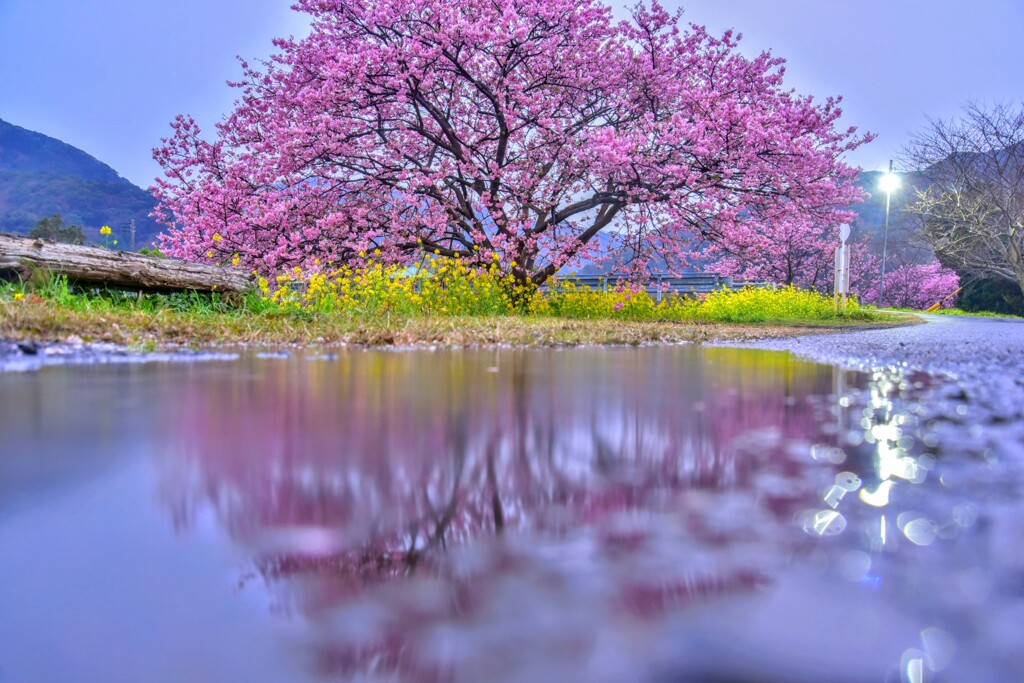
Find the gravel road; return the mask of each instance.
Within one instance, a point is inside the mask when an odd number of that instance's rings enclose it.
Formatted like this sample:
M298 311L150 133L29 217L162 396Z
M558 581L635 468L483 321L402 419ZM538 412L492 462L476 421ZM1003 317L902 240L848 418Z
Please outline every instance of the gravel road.
M970 405L978 422L1002 425L1024 421L1024 320L1005 318L958 317L939 315L921 315L927 324L889 329L850 332L767 341L749 345L767 349L787 350L812 360L870 372L885 370L907 374L922 372L935 377L928 399L946 399L931 406L940 413L950 413L962 417L956 410L961 401ZM1024 457L1024 443L1020 452Z
M921 315L927 324L904 327L774 340L756 344L760 348L789 350L812 359L858 369L877 369L887 367L899 367L976 383L1011 380L1019 387L1024 380L1024 320L1018 319L936 315Z
M868 372L887 372L897 376L918 377L920 372L930 375L923 389L910 389L908 398L923 407L925 417L939 422L947 446L962 452L997 452L1010 455L1024 463L1024 319L921 315L926 324L896 328L850 332L765 341L742 346L788 351L815 361Z

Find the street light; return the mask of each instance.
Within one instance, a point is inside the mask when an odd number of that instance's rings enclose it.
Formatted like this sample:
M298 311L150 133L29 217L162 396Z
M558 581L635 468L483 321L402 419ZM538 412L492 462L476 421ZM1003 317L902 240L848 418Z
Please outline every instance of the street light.
M887 239L889 224L891 197L892 193L900 187L901 181L900 177L893 173L893 163L890 159L888 173L882 176L879 182L879 188L886 193L885 218L883 237L883 252L881 266L881 279L877 304L879 308L883 307L885 291L885 282L887 251Z

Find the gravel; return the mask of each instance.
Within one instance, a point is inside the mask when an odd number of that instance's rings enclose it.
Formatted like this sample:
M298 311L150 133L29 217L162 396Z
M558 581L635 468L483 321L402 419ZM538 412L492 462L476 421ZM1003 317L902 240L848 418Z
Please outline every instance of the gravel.
M922 403L937 414L962 423L962 404L969 404L975 422L985 425L1003 425L1024 420L1024 320L1007 318L989 318L934 315L922 315L927 324L906 327L771 340L742 346L789 351L815 361L868 372L885 371L903 374L926 373L934 378L921 398ZM1024 424L1013 425L1015 432L1023 431ZM1024 457L1023 441L1020 453Z

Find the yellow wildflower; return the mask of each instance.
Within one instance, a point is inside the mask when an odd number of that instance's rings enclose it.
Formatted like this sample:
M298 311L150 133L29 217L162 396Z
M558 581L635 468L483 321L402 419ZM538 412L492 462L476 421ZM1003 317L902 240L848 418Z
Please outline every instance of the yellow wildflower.
M14 300L16 301L20 301L24 299L24 293L22 292L16 292L14 295Z
M101 227L100 232L101 235L108 235L112 234L112 229L109 225L105 225Z
M219 233L215 233L212 237L213 242L219 242L223 240L223 238Z

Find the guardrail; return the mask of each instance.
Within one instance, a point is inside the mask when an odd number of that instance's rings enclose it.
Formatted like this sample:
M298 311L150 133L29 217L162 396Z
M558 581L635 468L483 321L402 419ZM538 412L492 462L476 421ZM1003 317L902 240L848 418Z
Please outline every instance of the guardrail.
M725 276L714 273L693 273L679 276L657 274L650 276L645 288L647 292L655 297L656 301L661 302L665 293L678 294L697 294L708 293L722 289L742 289L747 287L762 288L775 288L772 284L767 282L734 280L731 276ZM563 282L572 282L577 285L605 291L636 282L628 278L617 276L572 276L558 279Z

